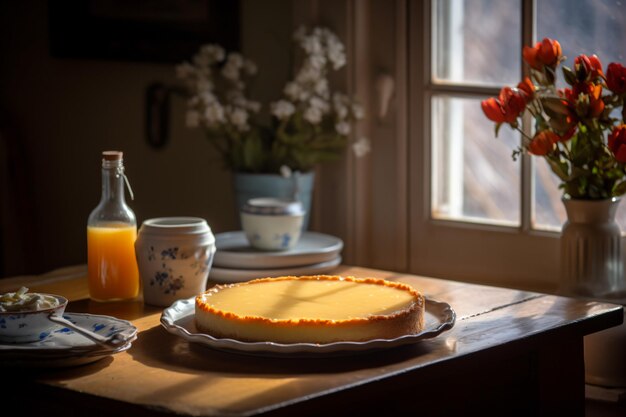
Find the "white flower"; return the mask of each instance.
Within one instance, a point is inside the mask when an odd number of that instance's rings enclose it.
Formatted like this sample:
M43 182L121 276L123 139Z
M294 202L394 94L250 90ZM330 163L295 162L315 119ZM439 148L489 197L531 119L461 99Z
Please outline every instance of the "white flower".
M326 65L327 61L326 57L325 56L320 54L315 54L317 55L311 55L309 58L309 64L313 67L317 69L321 69Z
M303 89L302 91L301 89L299 96L298 94L297 100L301 102L306 102L310 96L311 95L309 91Z
M227 65L232 65L237 67L238 68L242 68L244 64L244 60L243 56L239 53L235 52L233 52L228 55L227 60Z
M198 127L199 125L200 118L200 114L197 110L193 109L191 109L187 111L186 116L186 126L192 128Z
M214 94L210 91L206 91L204 92L198 96L202 103L206 105L217 102L218 101Z
M303 116L305 120L315 125L320 123L323 115L321 110L319 108L315 107L310 107L305 110L305 111Z
M341 121L335 125L335 129L340 135L344 135L345 136L349 134L351 129L351 127L349 123L345 121Z
M232 81L238 81L239 79L239 67L236 65L231 63L230 59L223 67L221 72L223 77Z
M229 113L229 118L232 124L240 131L246 131L250 128L247 122L248 118L248 113L245 109L239 108L232 108Z
M369 153L371 149L370 142L367 138L363 137L362 136L359 140L355 142L352 146L353 151L357 157L358 158L362 157Z
M301 88L300 85L294 82L288 82L285 87L283 93L289 98L293 100L296 100L299 96L301 92Z
M350 104L347 96L343 94L337 92L333 94L333 105L339 119L346 119L348 116L348 112L349 110L347 104Z
M273 104L272 102L271 108L272 114L280 120L286 119L290 116L295 113L296 109L294 105L290 101L284 100L279 100Z
M314 88L314 92L318 95L326 99L328 99L329 94L328 81L326 78L323 78L318 80L315 84Z
M186 78L193 76L195 72L195 68L188 62L184 62L181 64L176 66L176 74L177 78L185 79Z
M299 72L296 77L296 82L300 83L315 82L321 78L321 73L319 69L309 65L305 65Z
M282 165L280 168L280 173L282 177L286 178L290 178L292 174L292 171L290 167L286 165Z
M206 122L209 127L216 127L219 123L223 123L225 120L224 109L218 102L214 102L207 106L204 115Z
M322 45L319 38L314 36L310 36L304 38L301 42L302 47L308 54L312 55L317 54L321 54L323 50Z
M337 115L338 118L342 120L346 119L348 115L348 108L344 105L341 103L337 104L335 104L335 111Z
M200 52L211 59L213 63L214 62L220 62L224 60L225 55L225 51L221 46L213 44L208 44L210 45L205 45L201 47Z
M309 103L311 107L314 107L318 109L323 113L327 113L329 111L330 107L329 103L326 101L318 97L314 96L310 98Z
M319 145L320 149L332 151L332 143L329 149L326 143L319 143L318 138L329 135L346 137L353 133L355 120L363 117L364 109L346 95L339 93L332 94L328 78L329 73L346 65L346 55L344 46L336 35L328 29L319 27L309 31L302 27L294 33L294 40L304 53L303 60L293 79L284 86L282 98L268 105L274 126L287 124L295 114L303 118L305 131L312 132L312 149ZM211 44L202 46L189 62L183 62L175 68L177 77L184 80L191 94L187 102L185 122L188 127L203 127L212 136L223 137L231 141L235 152L239 152L239 139L246 137L247 132L257 128L255 116L263 109L260 102L249 100L247 96L247 79L258 72L256 64L238 53L228 53L219 45ZM361 138L350 145L357 158L370 152L370 142L365 138ZM288 177L292 175L291 167L285 165L280 168L281 175ZM299 117L293 127L301 126ZM300 135L300 131L290 132L289 135ZM277 166L286 162L279 160Z
M356 103L355 102L352 106L352 112L353 116L357 119L362 119L364 116L364 110L362 106Z
M328 44L328 58L333 65L333 69L337 70L344 66L346 62L346 59L344 50L344 46L337 40Z

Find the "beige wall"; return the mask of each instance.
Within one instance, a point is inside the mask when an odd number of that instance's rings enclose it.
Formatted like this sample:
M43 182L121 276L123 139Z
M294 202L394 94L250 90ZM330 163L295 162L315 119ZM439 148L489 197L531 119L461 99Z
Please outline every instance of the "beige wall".
M17 209L11 196L15 194L15 184L0 183L0 194L4 227L1 252L4 258L4 268L0 269L0 276L37 273L66 265L86 262L85 226L89 212L97 204L100 194L100 151L119 148L125 152L126 171L135 192L135 201L129 201L140 223L147 218L159 216L190 215L206 218L216 233L236 228L229 173L222 169L220 162L199 131L191 131L183 126L184 101L176 97L172 102L170 142L164 150L153 150L145 141L143 125L145 88L153 81L175 83L173 65L162 64L50 58L48 49L47 2L38 0L25 2L1 2L0 10L0 127L11 125L25 152L17 170L27 173L30 184L24 193L34 201L32 217L14 216ZM257 62L261 71L253 90L254 96L266 102L279 94L291 68L291 0L242 0L242 51ZM8 165L5 146L0 148L0 168L6 173ZM24 248L19 241L23 238L26 243Z

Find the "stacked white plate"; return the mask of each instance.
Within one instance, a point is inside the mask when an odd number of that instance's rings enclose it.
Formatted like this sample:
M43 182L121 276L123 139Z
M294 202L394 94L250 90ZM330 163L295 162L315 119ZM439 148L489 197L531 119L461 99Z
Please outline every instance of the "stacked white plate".
M216 235L216 251L212 267L209 274L209 280L217 282L241 282L256 278L290 275L307 275L322 274L330 271L341 263L341 251L343 247L343 241L336 237L320 233L307 231L303 232L296 246L286 251L263 251L251 247L243 231L221 233Z
M114 349L103 348L94 342L66 327L59 325L39 341L30 343L0 343L0 367L60 367L81 365L99 360L103 358L129 349L136 338L137 328L128 321L109 316L80 313L70 313L66 312L63 317L79 326L106 337L116 334L124 341L120 346Z

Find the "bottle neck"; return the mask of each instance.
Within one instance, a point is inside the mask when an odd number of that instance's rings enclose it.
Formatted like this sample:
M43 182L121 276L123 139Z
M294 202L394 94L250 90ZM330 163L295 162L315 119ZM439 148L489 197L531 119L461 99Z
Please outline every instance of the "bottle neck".
M124 204L125 202L124 189L124 168L121 160L113 161L108 161L104 160L102 166L102 195L101 200L103 203L108 202L116 202Z

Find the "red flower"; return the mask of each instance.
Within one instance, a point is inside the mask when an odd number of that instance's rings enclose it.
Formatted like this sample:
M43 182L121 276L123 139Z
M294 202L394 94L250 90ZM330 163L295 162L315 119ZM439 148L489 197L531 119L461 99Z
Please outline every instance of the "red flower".
M604 110L605 104L602 98L602 86L599 84L592 86L592 90L589 95L589 109L588 116L595 118L600 116Z
M517 89L512 89L508 87L504 87L500 92L498 99L492 97L486 100L482 101L481 106L484 113L489 119L497 123L501 123L505 122L510 124L515 123L517 118L523 111L526 105L526 93Z
M523 46L523 58L532 68L539 71L543 70L544 66L547 66L554 69L558 63L562 55L562 50L558 41L547 38L544 38L542 42L537 42L534 47Z
M566 88L561 91L568 103L568 105L576 114L582 118L586 117L595 118L601 115L605 108L605 104L602 98L602 85L585 82L575 84L573 89Z
M604 75L602 71L602 64L599 59L595 54L590 56L585 55L581 55L577 56L574 60L574 70L579 80L584 81L590 80L592 81Z
M551 152L554 148L555 143L559 142L559 136L553 132L549 131L542 131L537 134L528 145L528 152L534 155L541 156L545 155Z
M575 133L576 133L577 127L577 122L575 118L568 116L566 120L566 121L569 125L569 129L563 134L559 136L559 141L564 142L565 142L572 138Z
M609 89L616 94L622 94L626 93L626 67L618 63L610 63L607 69L606 82Z
M626 124L624 124L615 127L611 133L608 138L608 146L611 151L615 156L617 161L621 163L626 163Z
M527 77L525 77L523 81L520 82L517 86L518 90L521 90L524 94L525 92L525 97L526 103L530 102L534 96L535 88L531 80Z

